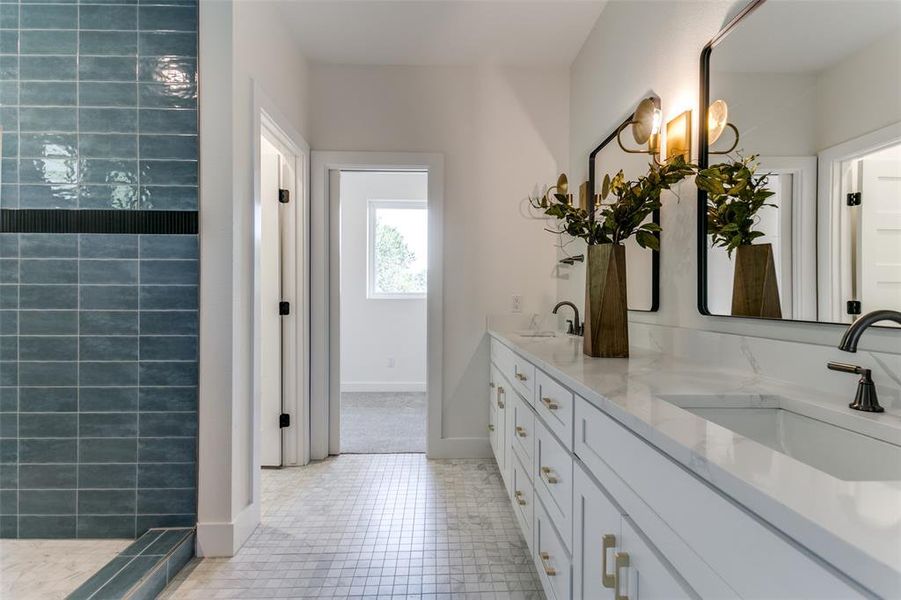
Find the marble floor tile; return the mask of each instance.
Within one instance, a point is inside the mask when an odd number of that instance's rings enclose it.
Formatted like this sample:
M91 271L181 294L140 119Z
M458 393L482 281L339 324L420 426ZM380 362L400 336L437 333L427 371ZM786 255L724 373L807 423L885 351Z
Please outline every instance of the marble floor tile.
M4 600L48 600L64 598L132 542L134 540L7 540L0 540L0 597Z
M533 599L543 599L537 574L519 530L496 465L492 460L428 460L422 454L384 454L380 455L342 455L304 467L263 471L263 522L235 558L198 560L183 571L163 597L180 599L273 598Z

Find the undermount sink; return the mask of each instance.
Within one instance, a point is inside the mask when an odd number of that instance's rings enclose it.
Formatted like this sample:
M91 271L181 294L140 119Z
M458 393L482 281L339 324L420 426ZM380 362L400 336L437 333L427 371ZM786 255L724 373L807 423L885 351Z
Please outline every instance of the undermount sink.
M551 331L527 330L529 331L521 331L516 333L521 337L532 338L552 338L557 336L557 332Z
M901 481L901 446L854 430L854 418L837 412L833 423L805 414L803 403L786 403L777 398L771 398L753 407L751 402L732 401L715 405L720 398L663 396L662 399L699 417L845 481Z

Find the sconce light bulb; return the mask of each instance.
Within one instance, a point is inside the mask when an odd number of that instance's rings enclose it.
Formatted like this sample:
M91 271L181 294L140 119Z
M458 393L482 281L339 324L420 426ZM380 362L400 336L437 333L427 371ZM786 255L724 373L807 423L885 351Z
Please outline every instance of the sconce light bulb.
M662 124L663 112L659 109L655 109L653 113L652 129L651 130L652 135L656 135L660 132Z
M712 145L717 141L726 127L728 122L728 105L724 100L718 99L711 104L708 110L708 144Z

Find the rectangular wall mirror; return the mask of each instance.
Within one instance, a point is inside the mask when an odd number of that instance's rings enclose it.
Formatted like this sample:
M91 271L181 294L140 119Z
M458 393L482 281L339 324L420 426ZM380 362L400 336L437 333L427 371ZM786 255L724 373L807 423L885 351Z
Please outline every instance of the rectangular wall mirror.
M629 125L632 119L632 113L624 121L589 154L589 188L592 192L592 202L596 202L605 175L612 177L621 169L628 181L647 173L652 157L645 153L628 153L622 150L617 142L617 133ZM641 248L633 237L625 241L627 269L627 300L629 310L649 312L657 311L659 307L659 251ZM647 219L660 224L660 213L658 209ZM627 140L632 137L625 130L622 137Z
M749 5L704 50L701 57L699 167L716 169L699 188L699 224L699 309L703 314L838 323L849 323L862 313L878 309L901 310L901 2L860 0L813 2L804 0L758 1ZM727 166L757 155L757 172L745 190L730 188L742 171ZM764 205L753 210L765 195ZM756 185L759 196L750 196Z

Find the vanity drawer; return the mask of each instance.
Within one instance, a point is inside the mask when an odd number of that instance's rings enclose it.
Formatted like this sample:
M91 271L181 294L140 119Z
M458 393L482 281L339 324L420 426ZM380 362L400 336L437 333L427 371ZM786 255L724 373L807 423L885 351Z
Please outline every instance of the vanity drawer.
M571 550L573 524L572 513L573 483L572 479L573 467L572 457L560 443L540 421L536 418L535 465L533 480L537 497L543 502L549 516L556 527L566 548Z
M510 413L510 430L511 444L514 451L525 466L530 478L534 468L535 426L535 416L531 407L519 396L514 395L508 409Z
M530 551L533 549L534 491L527 470L515 456L512 461L511 481L512 495L512 501L514 512Z
M536 502L534 507L535 511L534 526L534 544L533 555L545 593L549 600L570 600L572 586L571 561L567 551L554 529L552 522L541 502Z
M517 355L510 348L492 337L490 344L491 360L507 380L512 383L514 390L524 397L529 404L533 404L535 369L532 364Z
M654 519L658 518L738 596L758 598L857 598L862 594L809 553L774 531L770 526L740 507L606 414L583 399L578 399L575 410L576 432L575 453L601 482L609 480L613 474L625 482L624 490L641 498ZM693 588L703 594L703 587L716 582L707 575L701 585L695 581L702 569L679 563L689 552L667 552L661 544L666 536L654 534L655 544ZM639 515L630 508L629 516L635 520ZM666 546L672 549L674 545L668 540ZM644 531L649 530L637 520Z
M573 438L573 418L574 394L541 371L536 370L536 381L537 389L535 406L538 413L547 425L569 450L572 450Z

